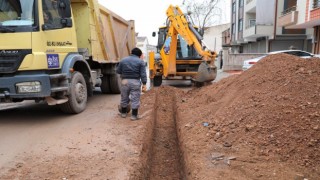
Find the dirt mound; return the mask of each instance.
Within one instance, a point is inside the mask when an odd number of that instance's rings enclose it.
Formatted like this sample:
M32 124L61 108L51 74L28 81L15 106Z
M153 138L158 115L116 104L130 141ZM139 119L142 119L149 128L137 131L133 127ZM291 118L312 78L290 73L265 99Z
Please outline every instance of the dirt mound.
M320 175L319 169L320 151L319 152L320 143L320 59L316 58L308 59L302 59L294 56L283 54L278 55L271 55L263 59L250 69L244 72L240 75L235 75L209 86L187 92L184 96L179 95L178 104L179 120L181 135L186 146L190 145L197 148L199 152L206 151L202 149L208 149L213 150L209 143L218 143L226 147L237 147L244 146L259 157L265 157L266 160L271 160L288 163L295 169L306 168L311 177L316 177Z

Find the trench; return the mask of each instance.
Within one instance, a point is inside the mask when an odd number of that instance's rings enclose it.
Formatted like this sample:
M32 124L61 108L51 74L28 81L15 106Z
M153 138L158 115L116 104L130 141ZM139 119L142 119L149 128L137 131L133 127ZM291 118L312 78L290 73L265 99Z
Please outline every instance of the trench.
M177 134L176 121L176 117L175 94L164 91L158 91L156 94L154 112L154 125L153 136L151 144L151 155L149 161L149 179L153 180L160 179L185 179L184 170L180 147Z

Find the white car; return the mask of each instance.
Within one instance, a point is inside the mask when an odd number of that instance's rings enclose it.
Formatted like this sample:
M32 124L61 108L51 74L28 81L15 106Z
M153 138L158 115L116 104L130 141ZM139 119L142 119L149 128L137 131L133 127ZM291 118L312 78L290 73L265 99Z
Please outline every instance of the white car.
M275 54L284 53L301 57L301 58L305 58L318 57L311 53L305 51L297 50L283 50L281 51L275 51L271 52L266 55L251 59L247 60L244 61L243 64L242 70L244 71L250 68L260 60L265 57L271 54Z

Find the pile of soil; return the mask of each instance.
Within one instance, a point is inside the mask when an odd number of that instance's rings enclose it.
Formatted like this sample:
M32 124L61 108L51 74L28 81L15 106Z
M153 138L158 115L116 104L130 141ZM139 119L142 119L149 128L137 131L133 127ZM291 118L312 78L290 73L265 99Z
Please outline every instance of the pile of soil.
M259 178L264 179L298 179L302 178L315 179L320 176L320 131L320 58L303 59L295 56L284 54L279 55L271 55L265 58L248 70L239 75L235 75L208 86L186 92L172 87L166 87L172 92L176 92L177 120L178 136L185 163L187 176L192 179L212 179L212 177L234 178L253 179Z

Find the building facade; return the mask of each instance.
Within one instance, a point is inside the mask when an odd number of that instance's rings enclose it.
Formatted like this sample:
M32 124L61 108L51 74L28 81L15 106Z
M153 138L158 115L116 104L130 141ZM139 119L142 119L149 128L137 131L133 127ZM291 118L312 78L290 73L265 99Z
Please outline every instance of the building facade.
M277 25L284 28L285 29L289 30L296 29L302 29L312 28L313 30L313 34L311 37L312 43L311 52L316 54L320 54L320 0L288 0L288 4L290 4L290 5L278 19L278 23Z
M230 23L225 23L227 24L223 24L209 27L205 29L205 32L203 37L204 41L208 47L207 48L218 53L222 50L222 39L221 35L224 30L230 27Z
M289 49L291 47L307 51L312 52L312 48L313 28L294 28L288 29L280 25L279 20L281 23L281 17L297 4L297 0L231 0L232 4L231 12L230 43L232 53L265 53L273 51Z

